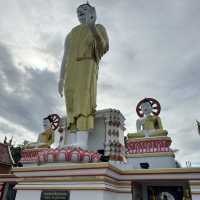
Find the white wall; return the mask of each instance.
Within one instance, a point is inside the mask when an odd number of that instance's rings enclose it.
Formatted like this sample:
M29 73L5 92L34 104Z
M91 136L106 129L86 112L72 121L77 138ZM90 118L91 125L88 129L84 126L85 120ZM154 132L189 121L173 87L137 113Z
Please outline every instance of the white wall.
M88 147L90 151L96 151L98 149L104 149L105 135L106 131L105 129L105 125L104 118L96 118L95 121L95 129L89 134L88 143Z
M195 196L193 193L192 198L192 200L200 200L200 194L196 194Z
M117 193L108 191L98 190L91 190L93 191L85 190L71 190L70 193L70 200L131 200L131 194L123 193ZM19 190L17 191L16 200L40 200L41 192L40 190Z
M17 191L16 200L40 200L41 191L39 190L19 190Z
M140 164L141 163L145 163L145 162L149 163L150 167L148 168L176 168L176 162L174 158L175 157L169 156L158 156L152 157L154 156L150 157L128 158L128 160L126 164L120 163L122 164L117 164L116 162L112 162L112 164L122 169L141 169Z
M104 192L104 196L103 200L132 200L132 194L130 193L131 194L127 193L117 193L106 191Z
M80 191L74 190L73 189L70 193L70 200L103 200L103 191L92 191L82 190Z

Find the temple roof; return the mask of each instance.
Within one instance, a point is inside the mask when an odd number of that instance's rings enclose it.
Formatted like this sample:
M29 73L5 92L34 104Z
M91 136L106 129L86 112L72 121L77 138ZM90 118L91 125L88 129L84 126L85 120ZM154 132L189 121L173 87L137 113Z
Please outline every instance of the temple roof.
M6 144L0 143L0 164L8 165L12 165L12 160L10 150L8 145Z

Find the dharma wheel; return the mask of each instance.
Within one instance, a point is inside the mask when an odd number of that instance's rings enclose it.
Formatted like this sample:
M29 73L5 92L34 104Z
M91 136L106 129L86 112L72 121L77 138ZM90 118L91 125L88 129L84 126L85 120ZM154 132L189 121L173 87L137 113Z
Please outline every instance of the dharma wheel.
M139 117L143 117L144 115L143 110L142 112L141 106L143 103L148 102L151 104L152 110L152 114L158 116L160 114L161 108L160 104L156 99L152 98L145 98L143 99L138 103L136 107L136 111Z

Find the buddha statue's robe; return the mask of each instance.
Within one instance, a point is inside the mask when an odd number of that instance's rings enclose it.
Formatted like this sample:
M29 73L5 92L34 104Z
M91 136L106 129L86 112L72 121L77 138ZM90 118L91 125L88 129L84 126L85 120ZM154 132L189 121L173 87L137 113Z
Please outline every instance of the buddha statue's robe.
M67 62L65 64L64 91L66 104L68 129L72 131L86 131L90 129L94 128L94 119L96 108L97 82L98 72L98 65L101 58L108 50L108 39L105 28L101 24L95 25L99 36L100 41L97 41L87 24L81 24L72 29L68 36Z
M130 138L136 138L145 137L146 135L145 131L146 131L149 137L161 136L165 136L169 133L167 131L163 129L162 123L160 117L158 116L153 116L151 115L146 117L143 119L139 119L143 121L143 130L141 130L136 133L129 133L128 136Z
M54 140L54 131L50 128L49 128L43 132L39 134L37 142L31 143L28 144L26 148L50 148L50 145L53 144Z
M143 129L146 130L162 129L163 129L160 117L156 116L155 116L149 115L151 116L147 116L144 120Z

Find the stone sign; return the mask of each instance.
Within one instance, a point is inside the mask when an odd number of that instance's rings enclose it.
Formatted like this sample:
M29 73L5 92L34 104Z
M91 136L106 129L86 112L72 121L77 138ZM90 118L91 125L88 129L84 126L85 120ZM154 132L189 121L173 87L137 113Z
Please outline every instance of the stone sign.
M46 190L41 192L41 196L40 200L67 200L71 199L68 197L70 197L70 193L69 191L53 190Z

